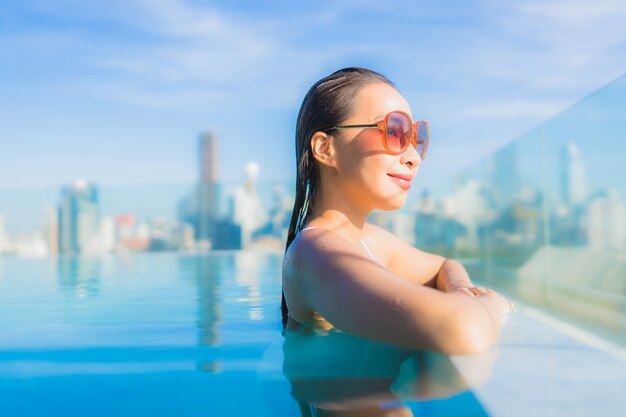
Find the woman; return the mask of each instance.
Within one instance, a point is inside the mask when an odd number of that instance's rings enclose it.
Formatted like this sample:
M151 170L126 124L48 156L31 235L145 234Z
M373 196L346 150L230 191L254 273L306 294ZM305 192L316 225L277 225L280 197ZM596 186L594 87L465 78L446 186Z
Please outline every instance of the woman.
M403 403L410 402L417 415L457 415L462 408L462 415L485 415L484 411L473 395L460 393L477 388L489 378L497 352L496 348L480 355L454 356L439 353L402 348L357 337L341 332L330 332L324 338L287 330L282 346L283 360L282 373L289 381L291 394L298 404L303 416L412 416L413 412ZM271 388L272 381L283 381L271 373L272 361L268 360L269 367L259 375L269 393L277 390ZM451 399L432 404L431 399ZM268 358L274 358L278 355L266 354Z
M510 303L493 291L474 287L465 270L458 262L415 249L383 229L365 222L367 216L373 209L392 210L403 206L411 183L426 153L428 142L428 128L425 122L412 123L410 106L389 80L377 73L363 68L344 68L322 79L313 85L305 97L299 113L296 130L297 188L283 268L283 323L288 329L305 328L324 330L339 330L359 336L410 348L434 350L452 354L470 354L485 351L497 341L503 318L511 308Z

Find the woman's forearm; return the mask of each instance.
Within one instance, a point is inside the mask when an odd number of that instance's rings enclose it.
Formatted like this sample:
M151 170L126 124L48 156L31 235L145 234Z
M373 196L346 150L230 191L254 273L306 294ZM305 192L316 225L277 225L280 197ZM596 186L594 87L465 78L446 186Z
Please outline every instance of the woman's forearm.
M468 274L464 267L457 261L450 259L446 259L443 264L437 275L436 284L436 288L442 291L447 292L453 291L460 288L469 288L473 286Z
M449 353L464 354L474 354L486 351L497 342L503 321L509 311L508 304L499 294L490 293L485 295L470 297L455 295L458 308L453 316L450 316L451 322L450 332L442 342L442 350Z

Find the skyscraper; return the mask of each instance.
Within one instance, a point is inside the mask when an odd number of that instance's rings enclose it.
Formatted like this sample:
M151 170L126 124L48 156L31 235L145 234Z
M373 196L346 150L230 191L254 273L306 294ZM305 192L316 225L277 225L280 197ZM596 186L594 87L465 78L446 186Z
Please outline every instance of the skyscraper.
M90 184L83 180L79 180L72 186L67 186L63 188L61 205L59 211L59 251L63 253L72 253L76 254L88 252L90 248L98 247L99 217L98 192L95 186Z
M239 226L241 235L241 248L245 249L249 249L252 242L252 235L254 231L265 225L268 220L267 213L263 207L259 196L257 190L256 184L259 172L259 165L255 162L249 162L246 168L247 179L241 184L234 189L230 198L230 208L229 212L232 223Z
M49 206L45 208L44 215L44 219L42 229L42 236L46 244L48 253L50 255L57 255L59 251L59 211L53 206Z
M605 192L599 193L590 199L588 210L587 226L588 242L589 246L601 250L623 250L626 246L626 209L617 190L609 190Z
M207 132L200 135L199 142L199 166L200 172L197 196L197 235L196 237L198 241L212 241L214 238L214 227L218 214L217 184L218 168L217 162L218 158L217 143L217 138L215 134L211 132Z
M200 135L199 142L199 165L200 173L199 178L201 183L208 184L213 184L218 182L218 167L217 163L218 159L217 138L213 132L205 132Z
M5 223L4 216L0 214L0 253L2 253L8 245L8 238L5 233Z
M563 201L570 206L576 206L584 203L587 197L587 191L586 176L581 153L577 145L570 142L564 146L561 152L561 190Z
M491 169L490 178L492 200L497 210L502 210L511 205L513 197L520 189L521 184L520 177L517 144L510 144L494 153L489 160Z

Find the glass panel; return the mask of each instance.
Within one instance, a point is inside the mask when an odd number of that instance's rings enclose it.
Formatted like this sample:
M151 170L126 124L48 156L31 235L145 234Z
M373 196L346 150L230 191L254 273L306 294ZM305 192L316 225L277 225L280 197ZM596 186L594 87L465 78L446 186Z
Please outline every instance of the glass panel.
M546 311L624 346L626 342L626 190L626 167L622 161L626 146L626 76L623 76L459 174L452 179L435 182L433 187L419 189L415 226L417 247L461 259L475 280L505 293L515 299Z

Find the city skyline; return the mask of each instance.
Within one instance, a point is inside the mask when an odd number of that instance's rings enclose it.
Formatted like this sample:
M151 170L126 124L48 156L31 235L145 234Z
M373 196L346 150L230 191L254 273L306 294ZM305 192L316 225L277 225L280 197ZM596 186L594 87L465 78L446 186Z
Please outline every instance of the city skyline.
M454 179L452 191L432 199L425 188L416 204L410 203L402 210L388 213L374 212L370 220L392 231L411 244L425 248L464 249L474 250L479 247L485 230L494 227L501 232L498 238L504 246L535 245L541 242L588 247L603 250L620 250L626 246L626 206L616 188L588 189L585 161L578 144L565 142L558 153L552 155L559 177L551 181L557 188L545 189L540 185L546 180L526 176L517 169L524 143L518 143L501 150L492 156L493 174L463 174ZM151 218L144 216L131 209L101 215L100 192L96 186L81 180L61 188L58 209L51 206L43 207L43 220L36 234L17 235L11 250L11 234L7 234L6 218L0 212L0 253L6 251L33 256L62 253L98 255L114 251L237 249L252 249L254 239L271 249L279 249L286 236L293 197L278 183L272 184L272 203L268 204L268 195L261 199L257 187L259 165L252 161L246 166L247 178L234 187L221 188L215 181L219 174L212 156L219 143L215 135L200 134L198 152L199 169L197 185L176 201L166 200L160 203L179 207L176 215L169 219L161 214ZM544 235L546 221L550 230L549 235ZM226 210L218 210L218 206L225 206Z

